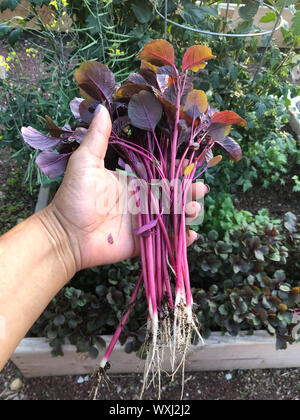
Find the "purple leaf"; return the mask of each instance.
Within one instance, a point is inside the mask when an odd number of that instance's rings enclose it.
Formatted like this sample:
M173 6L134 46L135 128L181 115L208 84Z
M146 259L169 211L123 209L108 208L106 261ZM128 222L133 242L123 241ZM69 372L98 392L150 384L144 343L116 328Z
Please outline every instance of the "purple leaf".
M148 69L142 69L141 68L140 73L145 81L146 81L147 85L148 85L157 89L158 89L158 84L156 79L156 75L152 70Z
M231 159L232 159L236 162L240 161L242 158L242 152L241 148L237 142L231 138L229 137L227 137L223 140L215 143L224 149L227 152Z
M147 130L149 131L154 130L156 126L162 117L163 111L162 107L158 99L154 95L146 91L142 91L137 94L133 95L129 103L128 108L128 115L131 121L132 125L143 130Z
M63 132L72 133L73 131L70 125L69 124L65 124L62 128L62 130Z
M83 92L87 94L89 97L101 102L106 99L110 103L111 99L116 87L115 79L113 73L109 70L107 66L97 62L90 61L82 64L75 72L75 77L79 85Z
M72 153L64 154L58 154L53 152L45 151L38 155L36 162L37 164L44 174L50 178L56 178L64 173L66 169L69 159Z
M23 127L21 130L22 135L25 142L31 146L32 148L40 150L52 150L56 148L57 146L62 140L61 138L56 138L48 136L47 136L43 134L31 127Z
M177 102L177 93L176 93L174 84L173 84L167 88L164 92L163 94L163 98L167 100L169 102L175 106L176 106Z
M178 139L178 146L182 145L180 144L185 144L189 142L191 135L191 128L187 126L186 122L184 120L180 120L180 131Z
M113 123L112 128L112 133L117 135L120 136L122 132L123 129L130 125L130 121L129 117L125 116L117 118Z
M96 107L99 102L93 102L92 104L87 100L85 100L80 103L79 107L80 119L84 122L88 124L89 124L92 122L94 115L94 111Z
M76 119L80 121L81 121L80 108L80 104L85 100L82 98L74 98L70 103L70 107L71 111Z
M208 150L205 156L205 159L207 163L213 159L214 157L213 152L210 150Z
M149 231L154 228L157 224L158 223L158 219L156 219L138 229L136 229L132 232L136 235L149 236L150 234L150 232Z
M82 127L77 127L73 133L72 136L70 136L68 140L70 141L74 141L78 143L79 144L81 144L82 141L86 135L88 130L86 128Z
M147 83L145 79L144 80L143 76L138 73L133 73L129 75L129 79L128 80L133 83L135 84L139 84L146 85Z
M176 77L176 73L173 67L171 66L162 66L157 69L157 74L161 74L166 75L173 77Z

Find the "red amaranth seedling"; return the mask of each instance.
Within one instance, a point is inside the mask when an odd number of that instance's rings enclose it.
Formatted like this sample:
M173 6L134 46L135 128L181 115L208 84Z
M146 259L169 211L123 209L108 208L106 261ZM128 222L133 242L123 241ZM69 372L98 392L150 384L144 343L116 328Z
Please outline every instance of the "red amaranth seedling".
M140 72L131 74L127 82L121 87L116 86L114 75L105 65L95 62L84 62L74 73L85 100L77 98L71 102L71 110L80 123L72 128L68 126L60 130L48 117L47 122L52 137L47 137L30 127L22 129L24 140L32 146L43 151L37 158L38 165L50 177L56 177L64 172L70 155L78 147L92 120L95 108L101 103L108 108L113 122L113 126L109 144L119 156L118 167L137 177L133 180L138 227L134 232L139 238L142 268L142 273L131 298L128 309L114 335L99 368L105 373L110 356L134 305L139 290L143 285L148 305L147 337L144 345L147 352L145 371L144 389L149 384L150 372L160 381L160 368L165 348L170 348L172 374L185 365L185 355L195 333L201 338L193 312L193 299L191 291L187 253L187 236L189 232L185 217L188 196L192 185L208 169L219 163L223 156L213 156L213 149L222 148L235 162L242 158L241 147L228 135L232 124L246 125L245 121L232 111L220 111L210 108L204 91L194 89L192 75L205 67L207 61L215 57L207 46L196 45L186 49L180 73L176 67L173 45L163 40L154 40L147 44L138 56L141 60ZM107 243L114 243L110 234Z

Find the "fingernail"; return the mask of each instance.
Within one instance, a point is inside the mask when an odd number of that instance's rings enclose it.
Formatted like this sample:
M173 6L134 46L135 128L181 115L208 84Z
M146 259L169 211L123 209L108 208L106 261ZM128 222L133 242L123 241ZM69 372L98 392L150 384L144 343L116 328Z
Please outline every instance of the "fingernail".
M209 185L205 184L205 186L207 190L206 194L208 194L210 192L210 188Z

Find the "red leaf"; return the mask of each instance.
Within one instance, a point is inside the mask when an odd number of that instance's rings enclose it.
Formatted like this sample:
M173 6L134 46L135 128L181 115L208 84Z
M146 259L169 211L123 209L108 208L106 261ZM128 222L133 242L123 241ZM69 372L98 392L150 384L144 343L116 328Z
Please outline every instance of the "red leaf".
M148 63L155 66L174 65L175 61L175 55L173 46L168 42L164 40L154 40L148 43L147 43L143 50L138 54L138 57Z
M211 49L205 46L197 45L191 46L193 47L188 48L185 54L183 59L182 70L184 72L190 68L193 72L197 72L201 69L205 68L206 64L206 61L215 57L212 53Z
M246 126L246 121L237 114L235 112L229 111L224 111L220 112L217 112L212 115L211 119L211 123L216 123L231 124L235 124L243 126Z
M46 115L45 117L46 121L46 126L52 137L60 137L61 134L64 133L64 130L60 129L49 116Z
M142 91L147 91L152 92L152 91L151 87L146 86L146 85L134 83L128 83L121 87L120 87L114 96L114 100L115 99L119 101L125 101L130 100L130 99L133 95L137 94Z

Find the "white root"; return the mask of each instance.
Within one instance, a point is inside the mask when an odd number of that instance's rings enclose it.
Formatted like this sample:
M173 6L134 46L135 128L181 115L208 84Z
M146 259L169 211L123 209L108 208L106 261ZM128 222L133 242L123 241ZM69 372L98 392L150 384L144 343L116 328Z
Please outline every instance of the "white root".
M144 378L143 387L141 393L141 398L150 385L158 385L158 397L160 400L161 394L161 372L163 372L163 366L166 355L170 357L171 371L169 374L173 382L176 374L181 370L182 372L182 396L184 387L184 372L188 350L192 343L192 336L194 332L199 338L203 345L204 341L199 331L197 324L197 320L192 312L192 308L187 306L185 299L178 294L175 305L174 312L174 319L171 318L171 312L166 306L162 310L162 320L152 314L150 332L147 338L147 355L144 372ZM167 347L170 352L165 352Z

